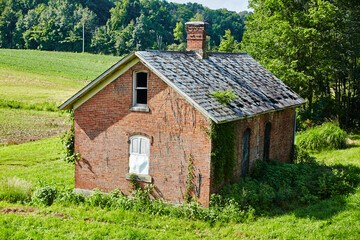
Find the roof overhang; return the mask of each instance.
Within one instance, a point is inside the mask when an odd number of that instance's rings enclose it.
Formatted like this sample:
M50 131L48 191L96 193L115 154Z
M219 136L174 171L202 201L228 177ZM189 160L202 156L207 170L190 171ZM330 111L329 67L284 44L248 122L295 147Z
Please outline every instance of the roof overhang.
M75 109L78 107L89 98L93 96L97 91L92 91L94 90L103 87L107 85L106 83L111 81L112 77L114 80L124 72L134 65L139 61L136 56L135 53L131 53L123 58L122 59L100 75L66 101L59 106L59 110L66 110ZM89 97L85 99L83 98L89 95L89 92L94 94ZM81 100L85 100L81 104L77 103ZM104 80L106 82L104 85Z

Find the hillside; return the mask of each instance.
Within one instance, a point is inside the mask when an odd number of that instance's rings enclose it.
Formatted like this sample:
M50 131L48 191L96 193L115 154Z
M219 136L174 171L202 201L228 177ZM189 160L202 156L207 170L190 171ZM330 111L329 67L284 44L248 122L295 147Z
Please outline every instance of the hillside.
M0 140L0 144L13 144L36 140L46 137L52 136L64 132L66 125L63 123L67 117L63 114L59 114L57 108L60 104L79 90L87 83L102 73L121 58L102 55L84 54L27 50L20 50L0 49Z

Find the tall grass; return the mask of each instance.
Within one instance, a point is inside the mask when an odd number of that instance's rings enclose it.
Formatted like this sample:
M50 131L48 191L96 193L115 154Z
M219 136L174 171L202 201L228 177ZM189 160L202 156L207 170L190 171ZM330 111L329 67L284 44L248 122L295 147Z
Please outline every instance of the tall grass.
M296 143L299 147L310 150L334 149L339 149L346 148L347 144L347 138L348 136L346 132L342 130L337 126L334 123L328 122L319 126L309 129L304 132L298 134L296 139Z
M30 183L25 180L14 177L10 178L5 178L0 181L0 200L4 200L12 203L19 202L27 202L30 200L32 192L32 187L31 183Z
M12 100L0 99L0 107L4 108L21 109L31 110L44 111L49 111L53 112L58 111L58 107L56 103L52 102L53 103L46 102L33 104L31 103L22 102L14 100Z

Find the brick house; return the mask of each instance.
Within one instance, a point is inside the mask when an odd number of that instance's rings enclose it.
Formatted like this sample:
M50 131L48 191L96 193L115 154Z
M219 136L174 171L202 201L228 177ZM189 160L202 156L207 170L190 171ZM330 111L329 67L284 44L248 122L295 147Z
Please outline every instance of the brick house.
M200 22L186 23L188 52L150 51L139 51L129 54L98 77L61 105L59 110L74 109L75 138L75 152L80 153L81 159L75 163L75 189L86 190L97 188L107 191L118 189L129 194L129 175L134 173L140 182L154 184L158 195L171 202L183 202L188 174L188 158L192 157L194 164L194 193L202 204L207 205L211 194L217 191L225 181L220 184L214 184L214 174L216 170L212 161L213 142L206 130L211 128L212 123L218 125L232 123L234 134L234 165L230 180L235 180L247 174L252 164L258 159L276 159L282 162L289 161L294 138L295 118L295 108L306 102L246 53L206 53L206 23ZM220 104L210 93L232 89L237 97L227 105Z

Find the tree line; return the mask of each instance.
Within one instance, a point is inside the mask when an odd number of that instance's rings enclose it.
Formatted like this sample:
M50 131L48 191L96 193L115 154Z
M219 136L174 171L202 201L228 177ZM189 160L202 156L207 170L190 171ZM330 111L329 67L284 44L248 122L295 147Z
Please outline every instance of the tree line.
M172 3L162 0L49 0L0 0L0 48L32 49L82 52L83 28L84 24L85 42L85 52L119 55L128 53L134 50L157 49L186 50L184 23L191 20L204 20L210 24L207 30L209 48L217 48L226 30L231 30L236 40L240 43L245 29L244 22L249 13L245 12L237 13L223 9L217 10L212 10L195 3L180 4Z

